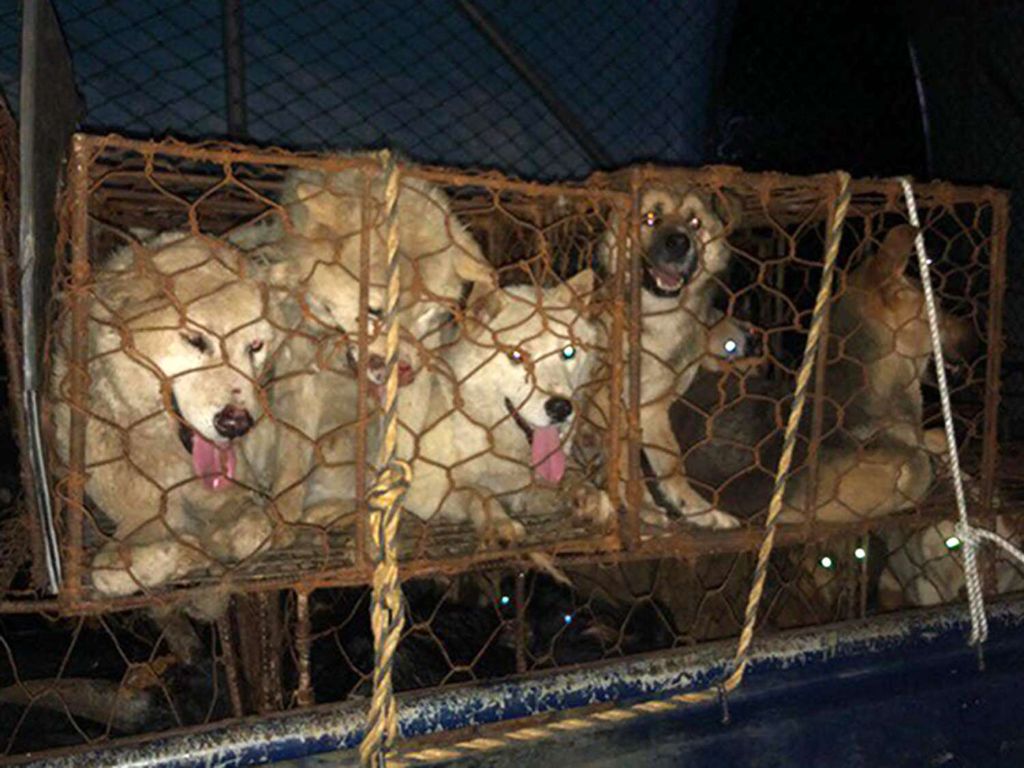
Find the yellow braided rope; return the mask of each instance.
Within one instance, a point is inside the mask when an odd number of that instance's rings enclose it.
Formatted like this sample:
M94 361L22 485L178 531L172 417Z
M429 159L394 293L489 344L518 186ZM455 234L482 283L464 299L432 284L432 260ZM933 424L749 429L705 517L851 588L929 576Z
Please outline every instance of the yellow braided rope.
M391 768L448 760L494 750L514 744L549 738L559 733L581 730L599 725L625 722L646 715L670 712L682 704L703 702L720 698L740 685L749 661L749 654L766 577L768 562L774 543L778 517L781 512L799 426L806 401L807 390L824 327L825 310L830 300L834 273L844 224L850 200L850 175L844 172L837 172L838 188L837 200L830 217L821 279L784 437L784 448L778 464L775 483L765 524L765 531L746 608L744 623L733 660L731 673L714 687L579 716L564 718L540 725L524 727L494 736L473 738L453 745L409 752L390 762Z
M396 460L398 367L399 334L397 315L400 287L398 244L398 219L399 171L393 155L386 150L379 154L385 181L384 203L388 281L384 322L386 329L386 390L382 413L382 433L378 461L379 472L377 480L368 497L371 554L375 564L371 616L375 653L372 697L368 714L366 734L360 745L360 757L363 766L385 766L387 750L398 738L398 722L392 682L392 667L403 625L402 596L398 573L397 541L401 504L411 478L411 468L407 463Z

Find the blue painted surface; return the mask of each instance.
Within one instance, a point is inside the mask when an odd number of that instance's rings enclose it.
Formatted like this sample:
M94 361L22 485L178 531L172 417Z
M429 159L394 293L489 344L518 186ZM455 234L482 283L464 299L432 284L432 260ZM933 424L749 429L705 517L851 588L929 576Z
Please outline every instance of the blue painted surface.
M758 766L858 765L871 766L938 765L957 766L1024 765L1024 744L1018 722L1024 700L1024 604L1005 604L992 612L992 636L986 648L987 672L978 674L975 653L965 645L967 626L962 609L867 622L796 635L782 635L760 641L743 687L729 697L732 724L723 726L718 704L684 707L671 716L645 719L624 727L586 734L582 743L563 740L543 743L544 764L554 764L559 750L566 750L566 764L602 767L615 765ZM667 655L495 685L459 689L401 700L400 715L406 737L613 699L647 698L707 685L717 679L733 646L731 642L687 654ZM322 709L287 717L255 720L184 737L152 741L143 746L116 748L45 763L49 765L245 766L300 758L356 746L362 730L362 706ZM346 764L353 755L344 752L304 764ZM524 766L534 764L532 757L504 754L495 759Z
M951 768L983 768L1024 765L1024 728L1020 727L1024 704L1024 631L1002 625L986 648L986 672L978 672L976 657L954 635L924 647L916 642L869 656L837 658L797 668L752 675L729 701L730 724L722 725L722 709L716 705L682 709L670 716L651 718L606 733L575 752L603 758L581 758L571 764L585 766L627 765L707 767L736 766L842 766L880 768L911 766L947 766Z

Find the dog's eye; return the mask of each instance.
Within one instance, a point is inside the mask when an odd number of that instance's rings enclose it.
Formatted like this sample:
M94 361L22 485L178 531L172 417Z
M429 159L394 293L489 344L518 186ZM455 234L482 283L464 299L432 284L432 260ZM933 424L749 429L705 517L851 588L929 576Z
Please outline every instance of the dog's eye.
M724 342L723 347L726 353L731 355L735 353L739 349L739 345L735 340L730 338Z
M377 319L383 318L383 310L379 308L372 307L368 307L367 310L368 315Z
M256 354L263 350L264 346L264 340L258 339L252 342L248 345L247 350L250 354Z
M962 545L962 541L956 536L951 536L944 540L945 545L948 550L953 551L958 550Z
M209 348L209 344L205 337L201 334L188 332L182 334L182 337L187 343L201 352L206 352Z
M819 565L823 568L827 570L833 570L835 566L835 563L832 557L828 555L823 555L819 561Z
M854 551L854 557L859 561L866 559L867 555L867 550L863 547L857 547Z
M577 354L577 349L572 345L566 345L561 351L561 355L565 361L571 360L575 358Z
M643 216L643 224L648 227L652 227L656 226L660 222L660 218L657 212L652 210L647 212Z
M692 216L688 221L688 225L692 231L696 231L700 229L702 225L700 218L696 216Z
M509 358L512 363L517 365L522 363L526 358L525 353L517 349L509 352L508 355Z

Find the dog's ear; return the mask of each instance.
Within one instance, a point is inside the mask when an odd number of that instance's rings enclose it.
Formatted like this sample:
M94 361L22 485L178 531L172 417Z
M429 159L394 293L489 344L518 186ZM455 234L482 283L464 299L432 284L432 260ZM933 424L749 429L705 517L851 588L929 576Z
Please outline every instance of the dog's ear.
M750 319L754 313L754 295L752 290L746 290L736 298L733 312L739 318Z
M593 270L588 268L581 271L566 281L559 287L559 291L564 293L567 303L578 303L585 308L589 306L594 289L595 277Z
M333 195L325 185L307 181L298 181L294 187L294 199L290 201L291 205L297 207L307 215L309 221L330 226L335 223L335 209Z
M890 230L886 235L878 251L870 259L867 265L867 269L872 282L880 284L904 273L913 248L918 230L910 225L900 225Z
M470 334L481 327L486 328L490 323L504 308L507 298L502 290L485 286L481 283L475 283L473 290L466 302L465 316L468 320L467 329Z
M743 205L742 200L738 194L725 188L717 188L710 193L710 204L714 213L720 219L727 230L733 231L738 229L742 219L743 211Z
M474 284L474 293L478 285L489 290L495 290L498 286L498 277L496 272L490 264L483 259L479 252L469 252L457 247L454 258L454 268L457 275L463 281Z

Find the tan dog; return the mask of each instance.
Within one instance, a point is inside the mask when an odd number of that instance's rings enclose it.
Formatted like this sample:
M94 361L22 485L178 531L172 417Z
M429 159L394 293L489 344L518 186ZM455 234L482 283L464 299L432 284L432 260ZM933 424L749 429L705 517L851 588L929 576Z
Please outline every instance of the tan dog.
M443 519L472 522L484 541L508 545L519 542L526 532L523 524L507 513L520 511L536 481L549 487L558 485L563 477L581 391L588 378L597 330L593 322L583 315L592 294L593 276L589 269L552 289L518 285L498 291L471 307L462 336L442 350L437 371L412 387L422 387L411 399L420 405L429 402L429 414L415 442L412 485L405 500L406 508L422 520Z
M93 560L93 584L105 594L124 594L180 577L194 567L247 558L265 544L271 528L260 504L236 482L237 448L262 412L259 383L281 334L268 322L265 299L260 286L246 275L246 262L234 248L210 239L170 232L134 247L122 247L94 272L88 332L88 375L86 443L87 496L111 522L114 533ZM54 368L49 391L59 458L69 460L69 322L65 316L54 350Z
M231 235L268 266L269 282L289 293L292 305L304 308L303 333L289 337L277 366L278 378L272 389L273 413L258 441L252 441L252 464L260 476L273 479L267 488L284 521L327 525L350 513L360 492L355 482L358 393L361 258L365 244L369 267L366 372L371 393L383 396L385 339L380 322L386 299L386 235L383 216L383 179L378 173L366 187L364 174L359 168L329 174L297 170L288 174L281 197L287 216L265 225L248 227ZM403 387L412 383L432 351L440 344L442 326L458 310L469 283L493 288L498 281L473 238L453 213L447 196L435 185L412 176L403 176L397 203L397 215L401 271L399 380ZM423 403L400 397L404 452L408 456L409 435L417 432L426 410ZM376 456L376 417L367 426L367 457L371 462ZM363 219L370 225L363 242Z
M916 232L907 225L890 229L879 249L846 277L846 284L831 309L829 353L825 374L826 407L840 409L841 428L828 430L818 456L817 482L812 499L808 497L808 467L796 471L789 484L782 521L802 521L808 508L820 521L845 522L886 515L911 507L923 500L934 479L933 459L942 459L948 450L942 429L924 430L921 382L932 355L922 287L904 275ZM943 314L941 321L942 346L948 357L958 356L971 336L967 323Z
M896 610L910 606L929 606L952 602L962 597L965 584L963 565L959 555L963 543L956 535L956 523L951 520L944 520L915 531L888 529L878 532L887 550L884 567L879 578L878 591L879 606L884 610ZM998 595L1024 589L1024 567L1016 563L993 545L989 545L996 558L995 569L995 585L988 584ZM1019 546L1020 542L1019 531L1015 531L1010 516L1000 515L996 517L995 532ZM983 578L986 571L983 560L978 561Z
M641 366L640 421L644 453L653 482L647 482L647 498L653 502L652 488L657 485L661 512L644 514L649 523L666 524L667 516L681 517L698 526L714 528L733 528L739 521L708 506L686 482L669 416L670 405L690 386L707 348L707 329L717 318L712 307L718 276L726 271L732 254L726 239L728 228L736 223L739 215L727 212L726 198L694 189L674 189L652 185L641 194L641 233L637 257L643 259L641 302ZM619 229L613 217L599 254L607 269L613 269L618 246L613 235ZM608 429L607 391L604 399L597 398L586 420L601 433ZM581 502L581 517L599 520L608 516L610 504L590 498Z

